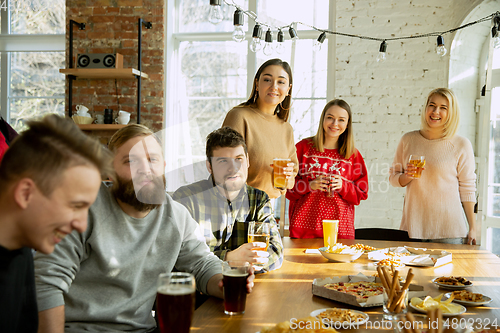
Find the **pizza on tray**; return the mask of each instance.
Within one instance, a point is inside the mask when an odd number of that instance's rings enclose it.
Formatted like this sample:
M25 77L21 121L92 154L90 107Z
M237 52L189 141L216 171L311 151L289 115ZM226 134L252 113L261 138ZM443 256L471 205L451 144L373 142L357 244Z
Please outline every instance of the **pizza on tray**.
M369 297L383 294L383 287L381 283L362 281L357 282L344 282L332 283L324 285L325 288L333 290L355 296L359 302L366 301Z

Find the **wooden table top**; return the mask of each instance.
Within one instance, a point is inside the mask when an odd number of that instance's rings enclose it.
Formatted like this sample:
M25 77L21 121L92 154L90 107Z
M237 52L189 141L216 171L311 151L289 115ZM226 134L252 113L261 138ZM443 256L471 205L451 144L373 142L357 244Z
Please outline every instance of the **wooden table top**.
M273 326L279 322L306 317L314 310L333 307L354 309L366 312L370 317L369 321L373 323L372 328L366 326L358 331L374 331L376 322L382 322L382 307L358 308L320 297L312 295L312 283L314 279L362 273L369 276L375 273L372 262L363 257L351 263L342 263L330 262L320 254L304 254L305 249L316 249L323 246L323 239L291 239L286 236L283 240L285 249L283 265L280 269L256 276L253 292L248 295L245 314L233 316L225 315L223 311L223 300L211 297L195 311L191 329L191 332L209 332L254 333L266 326ZM414 278L413 283L424 286L432 297L450 291L440 289L431 282L434 277L443 276L462 276L472 281L475 285L467 290L484 294L494 299L489 305L468 308L466 313L457 317L450 317L450 320L467 320L484 325L496 321L500 327L500 258L490 252L481 249L477 246L430 243L410 243L390 241L357 240L339 240L344 244L350 245L360 243L380 248L409 245L415 247L425 247L431 249L442 249L452 253L453 258L452 262L438 267L413 267ZM402 275L406 276L408 266L402 270Z

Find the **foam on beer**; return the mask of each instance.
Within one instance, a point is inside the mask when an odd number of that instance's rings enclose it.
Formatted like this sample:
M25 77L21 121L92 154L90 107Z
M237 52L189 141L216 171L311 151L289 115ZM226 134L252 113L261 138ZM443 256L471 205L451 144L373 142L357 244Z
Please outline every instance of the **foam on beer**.
M162 286L158 288L157 292L161 294L168 295L173 295L178 296L183 295L190 294L194 292L194 290L192 287L183 285L179 285L175 286L170 285L168 286Z
M226 276L237 277L244 277L248 276L248 273L242 272L241 272L238 270L230 270L232 271L227 271L222 274Z

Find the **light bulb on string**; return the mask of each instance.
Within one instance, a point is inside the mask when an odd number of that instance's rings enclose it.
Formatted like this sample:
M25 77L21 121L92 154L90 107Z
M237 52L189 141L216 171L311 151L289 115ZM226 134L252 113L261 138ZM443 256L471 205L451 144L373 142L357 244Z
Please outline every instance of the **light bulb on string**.
M320 52L324 41L325 41L326 37L326 32L322 32L318 38L314 43L313 46L313 50L316 52Z
M271 29L267 29L269 30L266 33L265 40L265 44L263 49L263 53L267 56L270 56L273 52L274 50L273 45L272 34Z
M446 55L447 51L447 50L444 44L444 40L442 36L438 36L437 38L437 42L436 53L441 56L442 56Z
M291 25L289 28L289 34L291 39L294 40L298 40L299 38L295 30Z
M261 50L262 48L261 37L262 33L262 29L259 24L256 24L254 27L252 37L252 41L250 45L250 50L253 52L257 52Z
M237 9L234 14L233 22L234 26L234 31L232 35L233 40L237 41L238 42L242 42L245 38L245 33L242 27L244 23L244 18L243 13L241 10Z
M379 53L376 60L377 62L381 62L385 61L386 57L387 44L386 41L383 41L381 44L379 49Z
M215 25L220 23L223 19L223 14L221 6L221 0L210 0L210 8L208 17L208 21L213 24Z
M493 47L493 48L497 49L500 48L500 15L495 15L493 19L492 35Z
M278 31L277 38L277 43L275 49L278 54L282 54L283 53L285 49L284 42L284 34L282 30L281 29Z

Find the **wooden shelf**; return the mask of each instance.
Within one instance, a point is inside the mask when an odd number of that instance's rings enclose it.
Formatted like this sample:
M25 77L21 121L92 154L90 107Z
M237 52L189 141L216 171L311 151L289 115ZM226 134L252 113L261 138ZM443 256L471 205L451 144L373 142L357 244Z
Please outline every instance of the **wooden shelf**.
M78 124L78 127L83 131L91 131L106 130L115 131L122 128L126 126L127 125L119 124Z
M59 69L59 72L66 75L72 75L78 78L85 79L132 79L139 75L143 78L147 79L150 77L145 73L137 70L133 68L112 68L96 69L74 68L68 69Z

